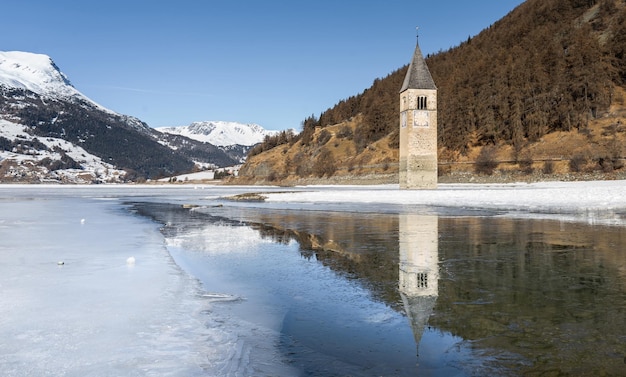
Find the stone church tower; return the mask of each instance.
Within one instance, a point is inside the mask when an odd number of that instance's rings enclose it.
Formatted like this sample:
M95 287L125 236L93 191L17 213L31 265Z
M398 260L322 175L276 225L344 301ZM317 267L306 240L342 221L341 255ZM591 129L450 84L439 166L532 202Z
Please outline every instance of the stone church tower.
M400 91L400 149L399 154L400 164L399 169L400 189L433 189L437 187L437 167L438 163L437 152L437 89L424 59L417 42L414 54Z

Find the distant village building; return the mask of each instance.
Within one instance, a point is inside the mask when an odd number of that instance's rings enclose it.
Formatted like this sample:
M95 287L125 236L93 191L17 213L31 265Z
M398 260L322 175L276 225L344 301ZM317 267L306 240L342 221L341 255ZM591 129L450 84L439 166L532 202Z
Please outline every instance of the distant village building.
M433 189L437 187L437 89L424 59L417 42L414 54L400 91L400 122L399 181L401 189Z

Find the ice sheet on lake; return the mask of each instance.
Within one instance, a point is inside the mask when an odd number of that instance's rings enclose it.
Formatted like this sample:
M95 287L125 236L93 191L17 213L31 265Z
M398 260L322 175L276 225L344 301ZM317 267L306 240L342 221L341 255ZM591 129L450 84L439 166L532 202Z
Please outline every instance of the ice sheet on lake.
M62 198L6 198L1 200L0 240L0 373L4 376L133 376L156 375L161 376L250 375L250 366L245 359L251 346L243 342L232 328L241 324L218 324L209 314L213 305L221 304L206 295L199 283L181 270L168 254L156 224L130 215L115 202L62 197ZM134 264L126 263L130 255L136 259ZM277 365L273 371L286 372Z
M237 307L215 308L215 314L220 314L226 324L238 324L238 328L230 327L230 331L235 332L244 344L255 347L248 349L250 367L258 368L264 365L279 364L286 356L301 369L286 375L348 375L357 376L384 375L386 371L396 368L403 370L402 375L415 366L414 340L404 316L371 297L371 293L352 280L344 278L331 269L314 259L302 258L297 242L282 244L267 241L259 233L246 226L206 224L201 227L189 227L179 234L168 237L170 252L181 266L202 281L206 290L235 293L241 300ZM363 353L370 355L364 360Z

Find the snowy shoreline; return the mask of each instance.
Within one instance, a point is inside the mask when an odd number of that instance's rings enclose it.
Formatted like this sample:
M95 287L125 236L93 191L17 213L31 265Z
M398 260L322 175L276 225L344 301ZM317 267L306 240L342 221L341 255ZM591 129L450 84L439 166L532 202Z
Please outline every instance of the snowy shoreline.
M591 181L485 184L440 184L436 190L399 190L397 185L363 186L340 186L330 195L331 186L306 186L308 191L281 193L267 193L267 201L335 203L349 202L414 205L502 210L537 211L544 212L573 213L590 211L617 211L626 210L626 180L619 181Z
M398 184L378 185L312 185L291 187L265 186L234 186L187 184L168 185L134 184L108 185L0 184L0 195L6 190L40 191L41 196L56 193L73 193L83 190L106 193L110 190L113 195L156 195L166 198L171 194L184 196L189 195L200 200L219 199L238 193L261 193L265 198L264 204L282 205L293 208L300 204L308 208L312 205L319 209L343 205L344 210L367 210L369 206L375 211L385 205L412 210L416 208L445 208L452 212L460 210L479 210L496 211L525 216L564 215L592 223L598 222L626 226L626 180L602 181L578 181L564 182L556 181L529 183L479 184L440 184L436 190L400 190Z

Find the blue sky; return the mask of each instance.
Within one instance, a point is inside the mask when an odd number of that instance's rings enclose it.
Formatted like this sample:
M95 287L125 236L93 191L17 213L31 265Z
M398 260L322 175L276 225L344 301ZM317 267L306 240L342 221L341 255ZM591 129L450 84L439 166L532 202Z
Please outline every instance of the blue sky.
M300 128L301 121L312 114L317 115L341 100L360 93L371 85L374 79L385 76L409 62L415 46L415 27L419 25L420 47L425 55L455 46L497 21L520 4L523 0L439 1L410 0L362 1L320 0L302 2L285 0L204 0L103 0L3 0L0 6L3 15L0 51L19 50L49 55L78 90L105 107L120 113L135 116L154 127L186 125L194 121L217 120L257 123L267 129Z

